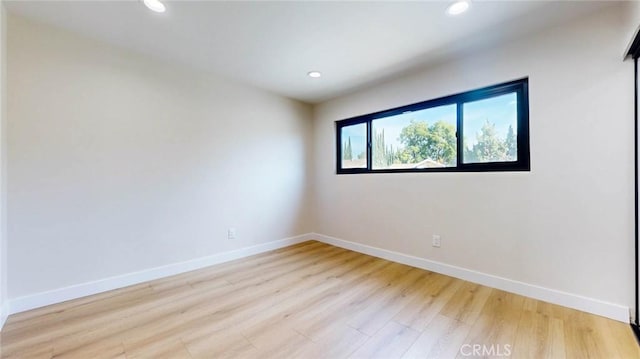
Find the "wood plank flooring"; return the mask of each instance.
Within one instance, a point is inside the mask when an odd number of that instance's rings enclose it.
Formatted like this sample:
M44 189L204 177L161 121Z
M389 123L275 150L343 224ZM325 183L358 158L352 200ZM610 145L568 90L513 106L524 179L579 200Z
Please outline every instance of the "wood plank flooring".
M535 358L640 358L640 350L628 325L607 319L426 271L368 256L310 240L301 244L216 266L10 316L0 336L1 358L261 358L467 358L490 357Z

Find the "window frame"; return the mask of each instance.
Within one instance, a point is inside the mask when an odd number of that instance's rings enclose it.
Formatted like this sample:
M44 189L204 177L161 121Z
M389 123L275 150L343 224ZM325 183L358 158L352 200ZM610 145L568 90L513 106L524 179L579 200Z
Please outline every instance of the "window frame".
M401 173L424 172L463 172L530 171L529 109L528 90L528 77L521 79L447 96L398 107L342 120L336 121L336 174L375 173ZM388 169L373 169L372 154L372 122L378 119L415 111L455 104L457 109L456 134L456 167L420 168ZM472 102L512 93L516 93L517 99L517 132L516 136L517 148L517 161L488 162L476 163L463 163L464 115L463 107L464 103ZM342 168L342 127L366 123L366 156L367 164L366 168Z

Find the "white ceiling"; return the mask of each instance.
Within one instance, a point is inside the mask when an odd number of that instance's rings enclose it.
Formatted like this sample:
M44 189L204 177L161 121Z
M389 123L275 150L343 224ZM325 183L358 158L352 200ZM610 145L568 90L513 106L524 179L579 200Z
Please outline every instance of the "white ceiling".
M478 47L494 45L602 8L612 2L534 1L474 1L469 11L457 17L447 16L444 11L451 1L408 2L404 1L370 2L266 1L244 2L232 1L164 1L168 12L161 14L151 12L139 1L23 1L6 1L8 11L69 29L160 58L208 71L306 102L317 103L379 81L427 66L454 56L459 56ZM312 70L322 71L321 79L310 79L306 74Z

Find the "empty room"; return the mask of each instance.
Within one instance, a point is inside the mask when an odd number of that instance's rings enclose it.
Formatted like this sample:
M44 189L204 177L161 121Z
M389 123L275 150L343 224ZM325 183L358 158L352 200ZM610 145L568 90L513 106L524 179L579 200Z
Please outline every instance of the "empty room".
M206 1L184 0L60 1L0 0L0 358L77 358L303 358L640 358L639 325L638 59L640 55L640 1Z

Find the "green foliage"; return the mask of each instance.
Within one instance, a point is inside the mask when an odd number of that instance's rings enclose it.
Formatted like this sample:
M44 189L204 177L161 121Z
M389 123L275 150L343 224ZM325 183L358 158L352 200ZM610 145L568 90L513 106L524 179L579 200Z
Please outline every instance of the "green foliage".
M465 162L469 163L473 163L478 162L478 157L473 147L469 148L467 144L469 143L466 136L465 137L462 143L465 143L464 152L463 154Z
M352 160L353 158L351 142L351 139L349 135L348 140L348 141L347 141L343 144L342 157L343 160Z
M416 164L428 159L447 166L455 166L457 158L456 148L457 144L456 129L454 125L441 121L436 122L430 125L426 122L412 120L408 126L402 128L398 139L403 145L396 149L391 145L386 145L384 129L373 134L372 152L373 168L386 168L394 164ZM513 161L517 159L517 141L515 131L511 125L504 140L498 136L494 123L486 120L479 133L475 134L475 145L469 146L469 142L466 137L463 142L467 144L463 150L465 162L469 163L480 162ZM353 159L351 141L349 137L343 146L343 159ZM356 158L361 159L365 158L365 153L360 153Z
M506 159L510 161L515 161L517 158L517 141L515 133L512 126L510 124L508 131L505 141L506 153Z
M476 135L477 142L473 149L473 150L479 161L483 162L487 162L504 160L506 156L506 146L504 142L499 139L496 133L495 125L486 120L486 121L482 128L480 133Z
M399 139L405 146L402 151L398 154L398 158L401 163L418 163L427 159L430 159L443 164L450 165L455 164L456 158L456 133L455 126L442 121L439 121L430 126L425 122L420 122L412 121L409 125L401 130Z
M496 132L494 124L486 120L480 132L476 134L476 144L471 148L465 145L464 152L464 158L466 163L483 162L513 161L517 160L517 140L515 132L510 124L505 140L499 138ZM468 143L465 137L465 143Z
M383 129L381 132L374 134L373 145L372 149L373 151L373 164L375 168L383 168L387 167L391 165L397 161L397 155L392 145L387 146L385 142L385 134Z

